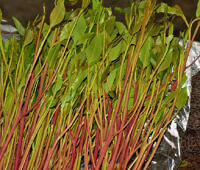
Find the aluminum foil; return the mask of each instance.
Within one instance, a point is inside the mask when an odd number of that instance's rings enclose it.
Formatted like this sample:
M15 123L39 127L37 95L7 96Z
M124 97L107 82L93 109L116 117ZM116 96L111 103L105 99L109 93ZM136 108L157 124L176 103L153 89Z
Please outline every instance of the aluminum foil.
M200 59L198 59L193 65L186 70L186 74L187 78L186 83L182 86L186 87L185 86L187 87L188 101L187 103L172 122L168 128L157 151L151 164L148 169L151 170L173 170L178 168L182 160L181 159L180 140L180 136L179 134L180 130L184 132L186 131L188 120L189 120L190 108L191 93L192 85L191 87L192 76L196 75L200 70ZM191 64L200 54L200 43L196 42L193 42L189 55L187 62L187 66ZM182 41L180 41L181 46L182 45Z
M0 26L1 30L2 39L6 42L14 35L16 38L16 40L20 40L20 36L17 32L17 29L13 26L8 23L4 18L1 22Z

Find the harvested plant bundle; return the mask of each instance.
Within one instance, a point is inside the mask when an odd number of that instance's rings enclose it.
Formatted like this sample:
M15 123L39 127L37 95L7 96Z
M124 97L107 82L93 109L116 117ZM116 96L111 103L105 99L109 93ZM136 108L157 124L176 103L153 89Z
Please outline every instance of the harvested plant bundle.
M0 39L0 165L1 169L46 169L50 168L57 169L78 169L82 166L86 169L146 169L151 161L169 124L185 104L187 100L187 91L182 86L187 78L184 72L188 67L186 63L191 44L199 27L199 23L193 36L191 36L191 27L199 18L188 24L180 8L168 6L164 3L157 5L155 0L135 1L130 8L125 11L127 26L116 20L109 8L104 8L98 0L83 1L82 8L66 13L63 0L58 0L50 16L50 24L44 23L45 15L36 18L32 27L25 28L14 18L15 24L22 39L18 42L13 38L5 43ZM182 17L188 27L188 31L181 34L184 47L188 39L186 50L179 45L179 38L174 38L172 20L174 16ZM200 15L197 9L197 18Z

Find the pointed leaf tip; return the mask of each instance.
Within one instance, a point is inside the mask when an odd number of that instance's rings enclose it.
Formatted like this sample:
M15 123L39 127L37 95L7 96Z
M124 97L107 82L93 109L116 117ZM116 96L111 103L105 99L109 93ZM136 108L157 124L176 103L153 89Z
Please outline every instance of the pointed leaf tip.
M65 15L65 11L64 0L59 0L51 13L50 18L50 26L51 28L59 24L63 21Z

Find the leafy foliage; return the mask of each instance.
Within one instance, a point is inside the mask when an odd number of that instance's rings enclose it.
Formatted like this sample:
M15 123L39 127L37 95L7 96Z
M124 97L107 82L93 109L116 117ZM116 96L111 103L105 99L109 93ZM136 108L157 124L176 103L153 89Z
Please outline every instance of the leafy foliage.
M2 168L9 169L46 169L50 168L61 169L80 169L82 159L86 170L90 162L92 169L122 169L130 168L139 169L148 167L170 122L173 118L187 102L187 91L182 86L186 79L184 72L186 68L185 62L189 53L189 48L185 49L179 45L178 38L173 37L173 26L167 15L175 15L184 17L179 8L175 7L169 7L165 4L158 5L153 1L135 1L129 10L125 10L127 25L116 21L110 9L103 7L98 0L93 0L89 6L89 1L83 1L82 9L66 12L63 0L58 0L50 16L50 25L46 24L44 15L33 23L34 27L24 29L20 23L14 18L16 26L22 37L20 42L16 41L14 37L6 43L0 38L0 152L0 164ZM161 12L167 14L157 22L156 16ZM182 38L188 37L187 31Z

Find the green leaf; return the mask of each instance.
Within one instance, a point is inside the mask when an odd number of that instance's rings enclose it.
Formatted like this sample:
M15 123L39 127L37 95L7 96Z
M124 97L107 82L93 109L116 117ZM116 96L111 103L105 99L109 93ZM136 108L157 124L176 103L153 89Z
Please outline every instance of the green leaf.
M114 10L120 13L125 13L125 12L122 8L118 7L115 7Z
M86 79L88 71L86 70L83 71L79 74L77 76L71 87L73 92L76 90L78 90L76 89L80 86L84 79Z
M56 62L59 52L60 48L60 44L59 44L55 46L50 49L47 61L50 67L52 67Z
M36 44L32 43L30 44L25 48L24 57L25 61L24 59L24 64L27 69L28 67L28 65L32 64L32 60L35 52L35 45Z
M115 27L115 17L111 16L113 17L111 17L106 21L105 25L105 29L109 35L112 34L113 31Z
M128 103L128 110L131 110L133 107L134 102L134 98L132 97L130 97Z
M133 33L134 33L138 32L142 25L143 18L145 17L146 10L145 10L147 5L147 1L140 1L138 7L138 9L137 9L139 13L139 16L137 17L136 24L134 24L134 26Z
M61 41L67 39L69 36L71 32L72 31L71 37L72 36L75 42L77 42L84 36L85 32L85 31L87 28L86 22L84 17L82 16L80 16L73 31L72 30L72 29L75 23L75 19L71 22L68 23L64 26L62 31L61 32L60 39Z
M93 10L97 10L98 9L100 4L99 0L92 0L92 4Z
M93 63L97 62L100 58L101 52L102 54L103 46L103 37L100 33L99 35L96 35L89 45L86 50L86 54L89 66L90 65Z
M144 67L148 66L150 63L151 59L151 55L150 51L152 50L152 46L154 41L152 37L150 35L144 43L140 51L139 57L141 61L142 62Z
M174 25L172 24L170 24L169 29L169 35L172 35L173 37Z
M175 98L177 91L176 90L174 91L169 93L164 100L162 104L163 107L165 107L168 103L169 105L171 101Z
M40 66L39 61L36 65L34 71L36 75L40 70Z
M110 91L108 92L109 96L113 99L116 98L116 94L115 91Z
M30 29L28 29L25 33L24 47L25 46L26 46L32 42L33 40L33 31Z
M70 22L66 24L63 28L60 35L60 40L62 41L68 38L73 26L73 23L75 22Z
M172 61L173 53L173 49L170 49L165 57L165 58L160 66L158 70L158 73L170 67L170 65Z
M130 14L131 9L129 8L131 7L123 8L123 9L119 7L115 7L114 10L116 10L118 12L125 14Z
M119 22L116 22L116 26L119 32L119 34L127 33L128 32L126 27L123 23Z
M176 104L177 109L180 110L186 103L188 99L187 91L187 87L183 87L185 88L182 88L180 94L178 96Z
M63 82L62 76L60 75L58 75L53 89L54 94L56 94L57 90L58 92L62 86Z
M168 12L168 5L165 3L161 3L159 8L157 9L157 13L164 13Z
M83 9L87 8L90 3L90 0L82 0L82 7Z
M200 17L200 0L199 0L197 5L196 16L196 17Z
M169 44L172 40L173 39L173 35L169 35L166 39L166 44L169 45Z
M51 108L55 107L59 100L59 98L54 98L52 102L51 103L50 108Z
M88 41L93 37L93 33L86 33L82 35L78 40L76 44L78 45L86 42L87 41Z
M64 0L59 0L53 10L50 15L50 26L51 28L57 25L62 22L62 19L63 21L65 15L65 11Z
M62 105L66 103L69 103L71 99L71 94L69 89L66 94L62 96L64 97L61 98L61 101Z
M42 31L43 36L45 36L48 32L50 26L48 24L44 23ZM40 28L40 24L38 24L38 30Z
M19 85L17 89L17 92L20 94L22 87L24 87L26 79L26 78L27 77L23 76L22 80L21 80Z
M112 61L118 58L120 55L125 49L126 45L124 41L125 40L123 40L119 42L118 45L112 48L109 53L109 59Z
M186 75L186 71L182 76L181 82L181 86L182 88L184 84L188 79L188 77Z
M18 21L20 20L18 20L14 17L12 17L13 20L16 28L19 33L19 34L23 36L25 33L25 29L21 23Z
M153 36L158 36L156 35L160 34L161 30L165 27L162 25L154 25L152 29L150 30L150 34L153 38Z
M77 0L67 0L67 4L71 6L73 6L79 1Z
M113 65L108 65L104 71L101 76L101 82L105 82L106 81L109 74L113 68Z
M155 119L155 125L156 125L162 120L164 115L168 108L169 107L166 107L162 109L158 111L158 112Z
M80 39L84 34L87 27L85 19L83 16L80 16L72 33L72 36L75 42L79 41ZM74 21L73 24L74 26Z
M110 90L112 90L112 88L114 81L116 77L116 70L112 70L114 71L111 71L107 79L107 83Z
M183 13L182 9L177 5L176 5L173 7L168 6L166 3L161 3L160 7L157 9L157 12L160 13L168 13L168 14L180 16L184 21L189 28L189 25L186 18Z
M174 15L181 16L183 15L183 11L181 9L178 5L176 5L173 7L168 6L166 3L161 3L160 7L157 9L157 12L160 13L166 13Z
M4 104L4 108L6 111L6 112L10 113L8 112L10 108L10 107L12 104L12 103L14 96L12 93L12 91L9 85L6 89L6 95ZM9 114L6 114L7 117Z

